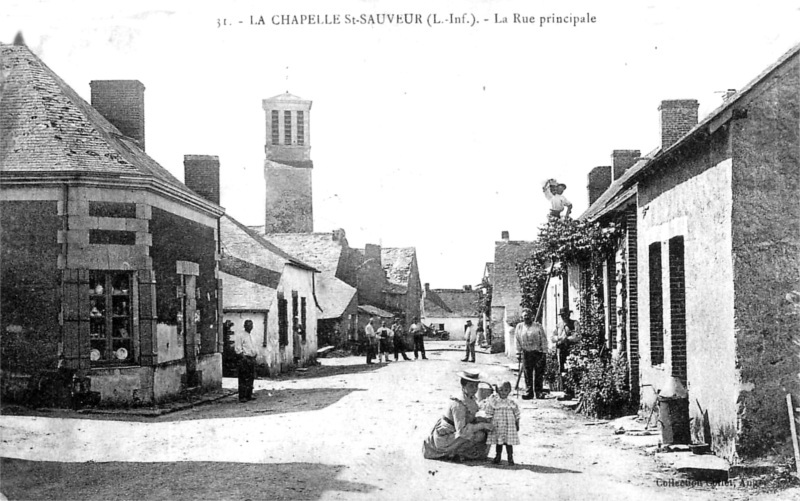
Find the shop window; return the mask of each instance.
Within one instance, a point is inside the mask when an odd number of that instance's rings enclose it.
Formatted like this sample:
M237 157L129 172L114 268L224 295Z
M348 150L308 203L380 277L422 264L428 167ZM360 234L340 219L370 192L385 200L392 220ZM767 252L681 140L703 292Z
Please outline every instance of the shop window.
M96 365L109 364L128 364L134 361L132 333L132 277L130 273L120 272L90 271L89 278L90 324L90 357L91 363Z

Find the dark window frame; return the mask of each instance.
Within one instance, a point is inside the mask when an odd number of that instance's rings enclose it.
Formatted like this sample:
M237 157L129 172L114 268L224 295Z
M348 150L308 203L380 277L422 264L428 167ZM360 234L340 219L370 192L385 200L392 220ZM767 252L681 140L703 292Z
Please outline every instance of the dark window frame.
M650 339L650 352L652 365L662 365L664 362L664 332L663 309L662 266L661 260L662 250L662 246L661 242L655 242L650 244L648 248L649 268L649 283Z
M91 366L116 365L134 365L137 359L135 348L133 325L133 273L121 270L89 270L88 300L90 305L89 312L90 360ZM99 360L91 360L93 350L98 350L100 355ZM120 348L124 348L127 352L126 358L119 358Z

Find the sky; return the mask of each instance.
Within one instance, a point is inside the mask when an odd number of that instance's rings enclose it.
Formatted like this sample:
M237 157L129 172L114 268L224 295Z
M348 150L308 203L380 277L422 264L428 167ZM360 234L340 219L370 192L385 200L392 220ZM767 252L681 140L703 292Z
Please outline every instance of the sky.
M436 289L478 284L503 230L514 240L533 240L549 209L540 187L548 177L564 182L576 216L587 208L586 178L592 167L609 164L613 149L653 150L660 142L657 106L663 99L698 99L700 119L719 106L725 89L740 89L800 40L800 2L788 1L751 2L662 0L640 1L398 1L378 0L177 2L168 0L127 2L4 0L0 18L0 42L11 43L20 30L28 46L88 102L90 80L139 79L145 86L147 153L182 181L184 154L219 155L221 164L221 204L230 215L247 225L263 224L265 188L263 168L266 127L262 100L286 92L314 101L309 116L315 232L344 228L351 246L416 247L422 281ZM386 13L413 14L422 24L350 24L346 18ZM273 16L327 15L329 20L338 14L339 24L273 24ZM468 23L429 24L434 13L439 21L454 16ZM554 16L595 22L555 23Z

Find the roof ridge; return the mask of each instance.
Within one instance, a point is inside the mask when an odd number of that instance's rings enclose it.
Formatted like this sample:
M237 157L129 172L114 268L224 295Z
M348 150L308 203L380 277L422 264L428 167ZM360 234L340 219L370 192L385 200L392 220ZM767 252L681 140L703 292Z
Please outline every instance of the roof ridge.
M252 238L268 250L288 260L292 264L300 266L316 272L320 272L316 268L291 255L256 232L234 218L229 213L222 216L227 218L238 227L247 233Z

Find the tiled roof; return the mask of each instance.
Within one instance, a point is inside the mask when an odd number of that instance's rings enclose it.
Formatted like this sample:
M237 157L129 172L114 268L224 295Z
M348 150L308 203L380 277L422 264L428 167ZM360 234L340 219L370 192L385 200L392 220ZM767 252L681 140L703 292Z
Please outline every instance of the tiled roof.
M206 207L212 206L221 209L193 192L143 151L135 141L125 136L79 95L25 46L0 44L0 66L8 75L4 83L0 121L0 174L7 176L27 176L83 174L155 181Z
M395 316L391 313L374 306L370 305L361 305L357 308L363 312L370 315L379 317L384 318L392 318Z
M480 298L479 292L474 290L470 291L466 291L462 289L432 289L426 292L425 301L425 315L428 317L473 317L478 315L478 305Z
M356 289L331 275L323 273L316 276L316 293L322 312L318 313L317 318L321 320L328 319L338 318L342 316L355 297Z
M223 280L223 309L229 311L261 311L270 309L272 300L275 296L275 289L240 278L220 271L219 277Z
M587 219L591 220L601 216L608 212L630 197L636 194L636 187L625 187L627 181L647 166L654 156L661 152L659 147L643 157L627 170L618 179L613 181L611 184L578 219L582 220Z
M519 280L516 269L516 264L521 262L530 256L536 244L528 241L497 241L495 245L494 270L492 286L492 305L516 308L520 306L521 293Z
M333 239L332 233L273 233L265 234L263 226L250 226L249 228L273 242L277 246L296 257L313 266L322 272L332 275L336 274L342 252L342 244Z
M409 280L412 272L412 266L416 252L414 247L408 247L404 248L381 248L381 256L382 266L390 283L404 287L408 287Z

